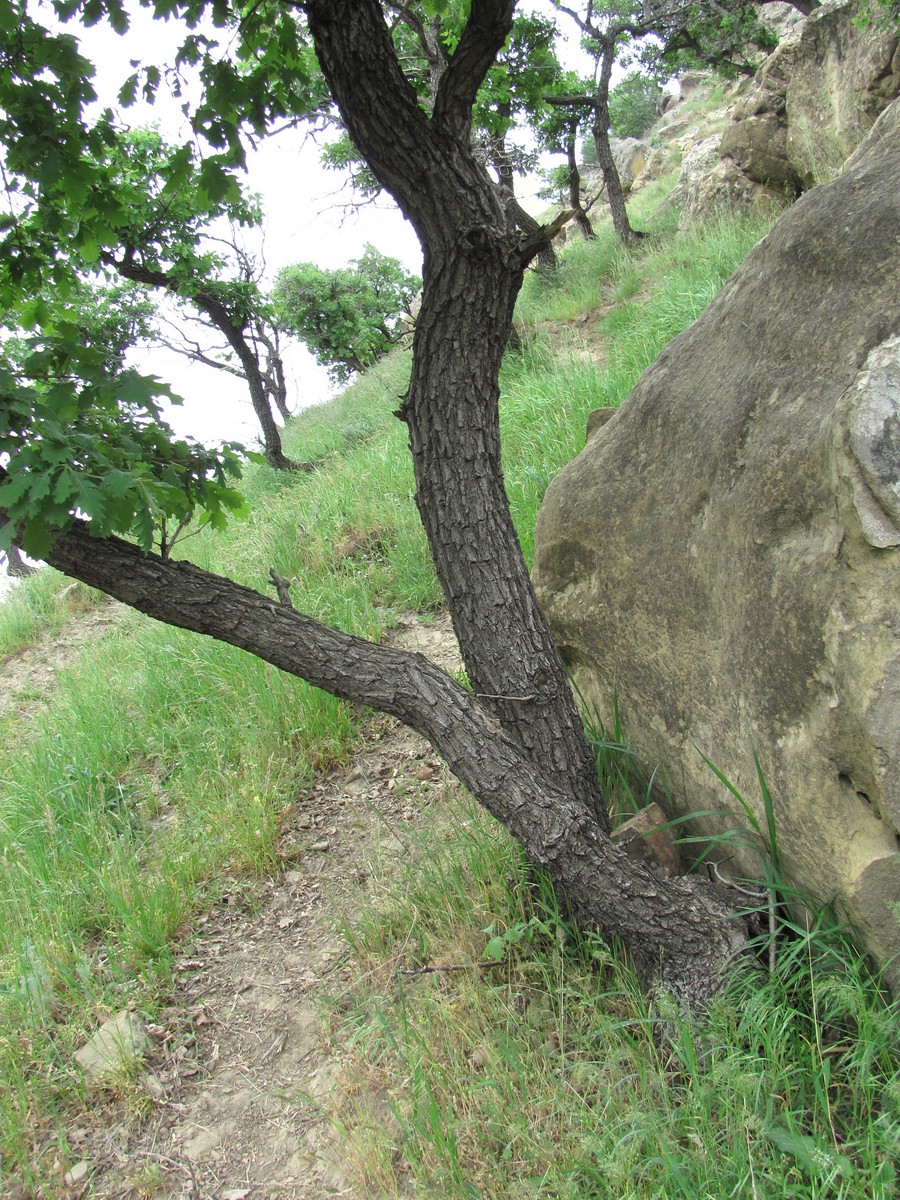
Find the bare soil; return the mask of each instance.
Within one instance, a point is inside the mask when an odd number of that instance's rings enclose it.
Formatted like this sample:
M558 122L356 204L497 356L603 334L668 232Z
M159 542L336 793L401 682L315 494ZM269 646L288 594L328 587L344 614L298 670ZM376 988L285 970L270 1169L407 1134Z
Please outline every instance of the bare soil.
M326 777L299 803L283 835L284 873L249 893L239 882L224 903L202 917L180 950L175 994L149 1031L153 1042L135 1089L145 1098L141 1104L120 1103L117 1121L109 1122L109 1099L98 1096L97 1118L69 1132L83 1159L70 1170L68 1196L210 1200L274 1197L291 1200L360 1195L342 1151L341 1134L329 1117L328 1100L339 1065L338 1051L329 1044L322 1017L324 996L350 977L349 952L341 931L366 902L366 848L377 848L381 857L403 854L404 830L421 809L403 800L410 787L437 795L446 773L426 742L387 718L374 718L351 768ZM443 617L428 626L410 617L395 639L452 670L459 662L448 618Z
M19 718L27 718L42 708L55 688L58 672L73 662L84 645L101 637L120 619L125 607L112 600L104 600L85 612L76 612L63 628L56 633L45 631L36 643L0 661L0 720L15 709Z

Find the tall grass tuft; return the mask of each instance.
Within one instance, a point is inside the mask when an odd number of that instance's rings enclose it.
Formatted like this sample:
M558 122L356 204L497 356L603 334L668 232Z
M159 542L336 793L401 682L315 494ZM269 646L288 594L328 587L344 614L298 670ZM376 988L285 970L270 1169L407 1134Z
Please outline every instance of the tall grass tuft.
M376 875L377 908L362 915L347 932L357 958L353 980L333 1001L331 1038L344 1047L345 1061L335 1118L345 1134L359 1194L650 1200L732 1196L888 1200L896 1194L900 1119L900 1013L843 930L824 912L794 930L771 975L749 965L739 971L700 1024L667 1007L648 1004L617 949L567 923L546 880L526 862L501 829L462 796L447 796L440 824L413 840L401 862Z

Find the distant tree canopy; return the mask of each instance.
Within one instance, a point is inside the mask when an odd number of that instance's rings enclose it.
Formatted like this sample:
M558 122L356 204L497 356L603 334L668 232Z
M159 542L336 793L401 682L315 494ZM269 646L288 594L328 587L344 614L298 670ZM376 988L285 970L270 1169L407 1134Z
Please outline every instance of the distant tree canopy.
M367 245L364 254L344 268L324 270L311 263L302 263L284 268L277 277L272 296L278 325L303 341L319 363L327 368L332 379L338 383L346 382L353 373L360 372L373 363L395 344L402 316L408 312L421 281L417 276L407 273L397 259L383 255L373 245Z
M659 101L662 90L657 80L634 70L624 77L610 92L609 105L610 122L613 135L619 138L641 138L657 119Z

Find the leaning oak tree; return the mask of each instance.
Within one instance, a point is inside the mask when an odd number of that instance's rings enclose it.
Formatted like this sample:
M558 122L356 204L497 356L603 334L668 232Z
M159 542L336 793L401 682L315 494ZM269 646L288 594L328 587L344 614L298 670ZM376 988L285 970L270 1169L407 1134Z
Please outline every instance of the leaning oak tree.
M279 96L279 55L292 45L288 18L296 19L298 44L308 36L343 122L380 185L391 193L418 233L424 252L424 291L414 339L411 381L396 413L408 428L418 506L472 687L468 691L426 659L333 630L294 609L282 580L278 600L150 549L147 536L125 541L109 530L127 524L128 471L120 465L107 475L121 491L115 520L100 483L100 517L89 520L44 503L55 468L41 448L54 429L52 396L29 410L29 389L1 378L8 428L0 427L0 446L10 457L0 476L0 527L26 544L33 524L43 531L43 556L55 567L164 622L233 644L336 695L393 715L428 738L463 783L520 840L531 859L547 870L574 920L622 940L646 986L664 986L687 1004L702 1002L715 988L748 938L745 922L731 911L728 895L701 879L659 880L613 845L593 758L565 675L531 586L504 492L498 414L498 375L524 270L555 231L552 225L531 236L518 231L471 146L470 121L479 87L510 31L515 0L472 0L470 16L441 78L430 113L423 108L397 60L380 0L304 0L294 6L262 3L235 17L247 66L214 111L227 111L228 97ZM115 397L94 378L81 408L78 387L58 398L77 433L102 419ZM199 508L217 500L215 463L204 465L181 443L185 487ZM139 451L150 435L133 415L129 424ZM166 465L169 487L180 469L177 457ZM263 91L252 92L252 72L263 71ZM215 5L215 20L231 20L226 4ZM138 382L132 386L132 409L141 404ZM233 99L235 130L245 115ZM194 20L203 8L199 1L188 6Z

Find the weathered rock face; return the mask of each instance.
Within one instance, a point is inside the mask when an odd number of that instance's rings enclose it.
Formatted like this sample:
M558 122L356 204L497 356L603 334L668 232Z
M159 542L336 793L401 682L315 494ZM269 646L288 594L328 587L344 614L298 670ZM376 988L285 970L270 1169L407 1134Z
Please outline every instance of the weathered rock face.
M797 193L834 174L871 128L880 112L900 93L900 31L874 29L854 24L858 6L845 0L830 0L789 33L757 73L753 88L736 107L733 124L722 137L721 154L729 158L752 179Z
M900 140L885 153L863 153L854 169L803 196L778 222L697 323L667 347L611 418L549 488L536 531L535 585L562 653L582 691L607 717L615 687L631 742L648 764L660 762L680 812L734 806L698 753L698 747L733 781L764 822L752 753L755 746L774 801L785 871L797 887L822 900L835 899L884 962L900 949L900 341ZM731 866L757 875L760 862L749 852Z
M789 200L783 188L758 182L739 169L730 158L720 158L718 135L713 135L695 145L683 158L678 184L666 202L681 205L680 228L685 228L695 221L709 216L712 212L725 210L736 212L766 206L780 208L787 206Z
M882 112L866 139L850 157L844 165L844 170L849 171L862 164L874 161L883 154L889 153L892 147L900 146L900 99L896 99Z
M842 164L862 140L884 108L900 93L900 30L868 29L854 23L858 6L843 3L813 14L802 27L795 54L789 54L790 72L785 98L787 126L788 156L804 187L812 186Z
M805 19L804 15L790 3L770 2L761 6L757 15L758 21L772 32L779 41L785 40Z
M623 191L626 196L631 191L635 181L644 171L650 152L648 145L635 138L610 138L613 157L619 174Z

